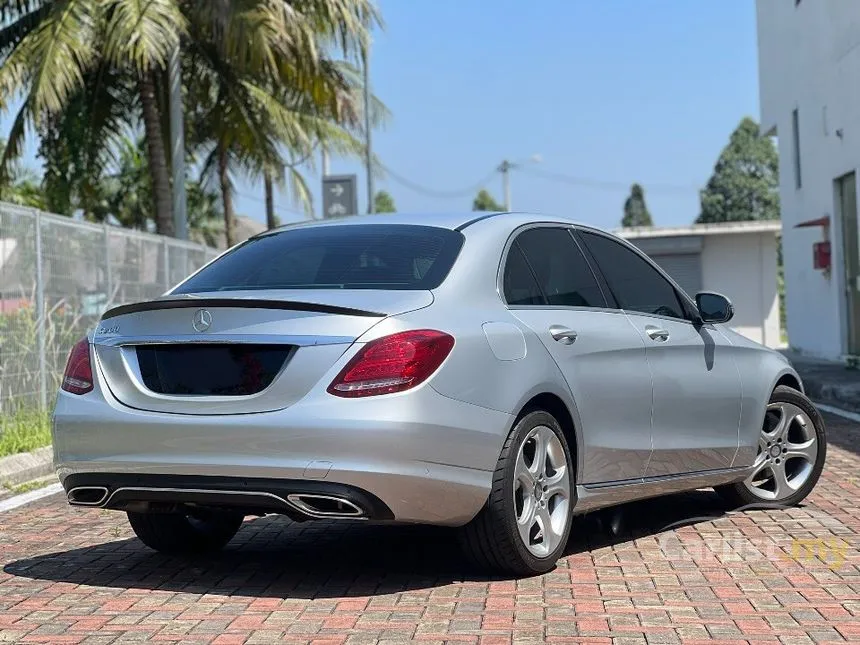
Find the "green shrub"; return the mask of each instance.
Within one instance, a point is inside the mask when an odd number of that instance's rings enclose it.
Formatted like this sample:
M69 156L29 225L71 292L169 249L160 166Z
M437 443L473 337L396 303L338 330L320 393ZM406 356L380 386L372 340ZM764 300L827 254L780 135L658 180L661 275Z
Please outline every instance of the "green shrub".
M51 444L51 418L48 412L31 409L21 409L16 412L4 415L0 421L0 457L23 452L28 452Z

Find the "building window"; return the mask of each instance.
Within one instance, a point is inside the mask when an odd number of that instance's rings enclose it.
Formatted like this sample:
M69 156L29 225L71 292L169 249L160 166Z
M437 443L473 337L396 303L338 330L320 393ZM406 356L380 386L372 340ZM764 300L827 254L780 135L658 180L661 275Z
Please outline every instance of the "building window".
M794 109L792 113L792 125L793 147L793 156L795 180L795 185L798 190L802 187L801 167L800 142L799 135L799 120L798 109Z

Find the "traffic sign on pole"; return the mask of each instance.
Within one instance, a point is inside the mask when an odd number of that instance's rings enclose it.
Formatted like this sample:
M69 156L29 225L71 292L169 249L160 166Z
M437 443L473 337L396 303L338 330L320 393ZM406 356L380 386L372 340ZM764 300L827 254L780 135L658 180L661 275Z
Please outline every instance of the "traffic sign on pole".
M323 197L322 202L324 219L358 214L357 193L357 175L352 175L335 175L324 176L322 180L322 187Z

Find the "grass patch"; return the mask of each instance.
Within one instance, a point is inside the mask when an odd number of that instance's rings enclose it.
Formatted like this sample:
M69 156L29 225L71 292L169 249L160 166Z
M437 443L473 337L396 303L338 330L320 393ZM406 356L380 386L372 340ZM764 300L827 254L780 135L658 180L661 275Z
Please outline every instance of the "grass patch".
M16 485L4 484L5 488L16 495L25 493L45 487L51 484L51 479L42 478Z
M20 410L14 413L4 416L0 422L0 457L23 452L28 452L51 444L51 422L50 415L47 411L25 410Z

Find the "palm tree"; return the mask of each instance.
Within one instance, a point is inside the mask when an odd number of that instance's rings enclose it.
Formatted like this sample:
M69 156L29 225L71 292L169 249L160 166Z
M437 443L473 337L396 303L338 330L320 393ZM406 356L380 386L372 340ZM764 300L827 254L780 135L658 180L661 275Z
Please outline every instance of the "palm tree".
M33 171L18 164L14 164L10 173L4 183L0 183L0 200L26 207L45 209L45 198L37 174ZM0 138L0 158L4 154L5 142Z
M268 226L274 225L273 185L289 185L292 198L310 211L310 193L296 163L287 163L286 158L309 158L317 143L324 140L329 148L346 154L359 152L363 146L355 134L359 123L355 77L346 63L329 60L323 53L334 42L345 54L360 51L366 41L368 21L375 20L371 5L363 0L316 0L294 7L287 27L268 2L266 10L253 15L271 28L247 28L248 17L231 4L211 20L189 17L190 31L188 52L193 75L186 81L191 102L195 105L195 117L189 129L193 133L192 144L206 151L205 173L221 192L228 246L234 243L233 181L235 172L263 179L266 192ZM333 12L344 23L344 32L333 33L319 20ZM294 29L294 43L306 39L301 49L291 43L285 52L278 35L282 29ZM223 38L225 30L234 37ZM252 46L244 45L253 36ZM273 37L260 37L259 32Z
M23 99L8 136L8 145L0 162L0 180L9 173L13 160L19 157L27 128L40 130L63 113L83 93L94 102L114 87L106 81L120 78L136 86L136 106L142 114L148 149L149 173L155 197L156 222L159 233L171 234L173 225L167 159L155 93L156 78L166 67L168 57L186 31L186 21L176 0L12 0L0 0L0 18L6 26L0 30L0 109L7 109L9 99L19 97ZM102 148L115 142L109 139L93 143ZM92 110L97 114L101 105Z
M102 220L109 216L123 226L143 230L151 230L152 218L151 205L152 201L151 186L147 173L149 165L146 157L148 150L142 139L127 138L122 143L119 166L101 182L105 207L100 213ZM215 247L222 229L220 202L217 194L205 188L200 181L188 179L186 183L188 224L190 239Z
M180 42L184 58L186 115L192 119L204 113L219 117L213 136L205 137L217 166L228 236L232 233L231 167L256 176L270 170L273 182L290 181L295 199L307 200L307 188L299 174L284 171L282 148L301 155L335 121L331 134L350 150L357 145L341 128L349 122L339 100L349 94L326 54L336 49L346 56L357 56L365 47L370 27L380 21L371 0L307 0L301 3L275 0L146 0L0 0L0 85L0 109L6 109L11 96L24 99L9 133L9 145L0 161L0 182L20 153L27 127L33 127L48 142L83 140L83 146L55 145L43 151L52 158L45 181L62 189L48 193L68 207L71 203L69 175L79 174L75 181L93 187L116 156L121 138L141 125L145 136L147 169L155 208L156 231L167 234L173 233L165 117L167 56ZM251 126L236 132L228 131L236 124ZM201 88L189 88L189 77Z

